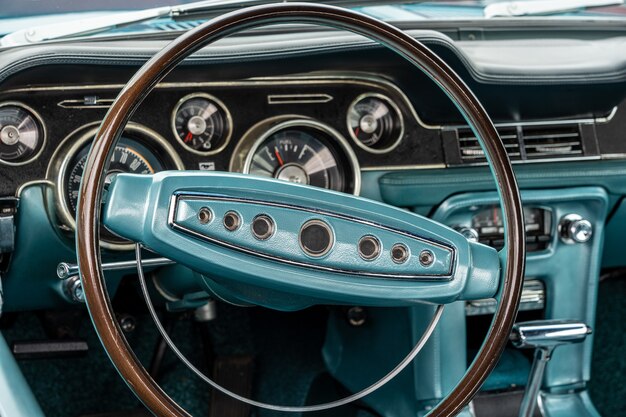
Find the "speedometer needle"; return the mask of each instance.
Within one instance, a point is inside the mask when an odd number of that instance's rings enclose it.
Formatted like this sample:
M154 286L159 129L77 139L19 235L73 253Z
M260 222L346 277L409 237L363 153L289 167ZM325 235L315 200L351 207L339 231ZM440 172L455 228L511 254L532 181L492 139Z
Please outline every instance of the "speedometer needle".
M280 165L281 166L285 165L284 164L284 162L277 147L274 147L275 154L277 158Z
M188 133L185 137L184 142L186 142L186 143L192 140L193 136L192 132L188 132Z

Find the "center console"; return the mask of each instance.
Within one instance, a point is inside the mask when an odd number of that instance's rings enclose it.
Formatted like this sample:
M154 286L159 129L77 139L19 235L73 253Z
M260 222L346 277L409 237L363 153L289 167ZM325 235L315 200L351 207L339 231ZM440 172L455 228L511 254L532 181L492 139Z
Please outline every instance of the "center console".
M599 187L573 187L522 191L527 242L526 273L518 320L577 320L594 328L597 290L605 222L609 197L604 189ZM454 303L446 306L441 320L433 335L413 363L412 372L404 372L387 386L365 399L372 408L383 410L377 406L385 402L388 411L390 398L394 401L395 415L423 415L451 390L462 377L484 337L496 307L496 300L489 299ZM367 323L360 327L350 326L340 314L331 315L324 354L331 373L350 389L360 389L367 382L386 373L419 339L434 310L433 306L418 305L405 309L367 309ZM593 339L592 333L583 343L562 346L555 351L545 370L541 391L543 416L596 416L586 393L586 384L589 380ZM440 204L432 215L433 219L456 229L468 238L501 249L505 232L497 194L493 192L473 192L453 195ZM506 350L497 369L483 386L484 393L518 391L526 383L532 357L510 346ZM464 415L474 415L470 407ZM363 368L363 362L372 365Z

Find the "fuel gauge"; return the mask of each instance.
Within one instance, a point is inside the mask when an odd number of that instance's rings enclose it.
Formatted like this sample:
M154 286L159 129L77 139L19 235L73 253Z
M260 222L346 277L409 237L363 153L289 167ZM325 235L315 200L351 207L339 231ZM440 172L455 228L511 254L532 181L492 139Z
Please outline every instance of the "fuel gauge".
M172 128L179 141L191 152L203 155L210 155L218 153L226 146L231 136L232 122L231 117L223 103L214 97L203 93L199 93L184 97L175 108L172 123Z
M19 165L27 163L34 159L39 155L43 148L45 137L44 127L41 118L37 115L35 111L20 103L4 103L0 105L0 163L4 163L8 165Z

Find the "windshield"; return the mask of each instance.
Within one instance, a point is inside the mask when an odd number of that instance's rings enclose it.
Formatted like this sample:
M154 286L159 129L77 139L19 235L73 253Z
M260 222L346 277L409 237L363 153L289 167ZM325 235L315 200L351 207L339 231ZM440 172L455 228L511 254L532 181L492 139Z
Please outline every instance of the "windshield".
M264 0L206 0L200 1L164 0L93 0L80 2L75 0L55 0L44 2L37 0L16 1L0 0L0 21L0 47L7 47L86 36L129 34L133 35L186 30L196 26L211 17L241 7L272 2ZM623 0L545 0L497 1L493 0L473 1L431 1L415 2L362 0L357 2L349 0L331 0L326 3L345 6L379 19L392 22L447 21L474 21L505 18L580 19L602 21L620 19L626 20L626 7Z
M460 20L485 18L485 6L506 2L502 0L484 0L480 1L462 0L414 2L398 1L371 1L341 2L346 6L386 20L421 20L425 19L440 20L456 19ZM106 12L139 10L156 7L187 4L197 0L91 0L87 1L65 0L23 0L19 1L7 0L0 0L0 18L14 18L19 17L82 13L87 12ZM558 17L567 17L626 18L626 7L619 1L612 1L596 2L601 6L595 7L576 7L578 2L574 0L566 0L573 8L559 12L545 12L543 16ZM519 0L513 3L526 3L531 4L536 2L557 4L557 8L562 8L563 0ZM323 3L334 3L331 1Z

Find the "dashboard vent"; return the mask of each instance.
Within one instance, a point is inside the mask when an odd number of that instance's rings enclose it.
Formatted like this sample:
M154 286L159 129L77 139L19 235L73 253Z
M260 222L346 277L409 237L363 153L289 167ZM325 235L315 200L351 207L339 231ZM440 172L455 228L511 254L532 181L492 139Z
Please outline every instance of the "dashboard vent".
M548 126L497 127L511 161L567 158L583 156L584 153L580 129L578 125L554 125ZM462 163L482 163L486 162L485 156L473 132L465 127L457 130L460 155Z
M473 132L469 129L459 129L458 134L459 143L462 161L468 163L486 162L485 155L479 144L477 139ZM505 128L503 129L498 129L501 138L507 150L507 152L511 160L521 160L520 143L516 128Z
M580 131L577 125L573 126L529 127L523 127L523 142L527 159L544 159L570 157L579 156L583 154L583 149Z

